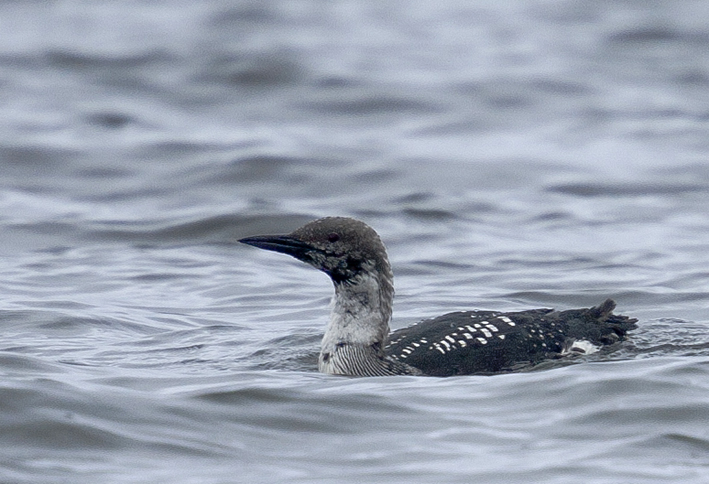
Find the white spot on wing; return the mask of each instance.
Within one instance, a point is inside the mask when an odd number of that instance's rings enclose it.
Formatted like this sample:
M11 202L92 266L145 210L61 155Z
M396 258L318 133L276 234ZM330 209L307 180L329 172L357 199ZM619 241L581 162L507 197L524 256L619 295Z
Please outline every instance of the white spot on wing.
M506 323L510 326L515 326L515 324L509 317L505 316L498 316L498 320L499 319Z
M492 337L492 332L487 329L483 328L481 330L486 337L488 338Z

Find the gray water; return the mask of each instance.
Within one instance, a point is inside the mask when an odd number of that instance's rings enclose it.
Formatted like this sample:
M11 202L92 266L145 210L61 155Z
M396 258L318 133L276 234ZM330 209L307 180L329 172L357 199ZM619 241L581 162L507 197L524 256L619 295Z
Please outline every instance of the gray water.
M709 4L705 1L337 1L1 2L0 16L0 481L4 483L254 483L259 482L708 483L709 471ZM444 312L465 309L517 310L538 307L574 308L616 298L619 312L639 318L639 327L628 341L601 353L526 373L448 378L336 378L316 373L316 357L332 290L327 277L289 258L238 244L240 236L288 232L306 221L325 215L358 216L378 230L387 244L396 276L395 329Z

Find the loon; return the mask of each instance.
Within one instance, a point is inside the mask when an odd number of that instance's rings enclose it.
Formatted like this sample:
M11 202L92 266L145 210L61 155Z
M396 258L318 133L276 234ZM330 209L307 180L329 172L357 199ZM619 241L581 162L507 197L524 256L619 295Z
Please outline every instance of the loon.
M335 292L330 319L322 340L318 363L318 370L327 374L357 376L417 375L438 376L503 373L528 369L544 361L575 354L595 352L603 345L609 345L623 340L627 332L636 328L636 319L613 314L616 305L612 298L595 307L571 310L536 309L516 312L472 311L453 312L389 333L394 292L392 271L384 244L373 229L361 221L344 217L326 217L311 222L287 235L266 235L243 238L239 242L263 249L287 254L328 274L334 284Z

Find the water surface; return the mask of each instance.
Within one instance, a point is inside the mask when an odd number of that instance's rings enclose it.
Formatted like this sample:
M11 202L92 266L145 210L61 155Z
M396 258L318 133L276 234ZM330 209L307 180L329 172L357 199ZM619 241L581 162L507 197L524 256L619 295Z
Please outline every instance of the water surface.
M0 6L0 361L0 481L13 483L462 482L706 483L709 473L709 316L709 31L707 2L428 2L133 2L112 5L87 1L49 4L8 2ZM394 329L443 312L475 308L501 310L586 307L613 296L620 312L639 318L639 328L627 342L597 354L531 372L490 377L340 379L316 373L316 357L332 290L326 277L286 257L240 245L235 240L248 235L286 232L325 214L355 216L375 227L388 246L396 278Z

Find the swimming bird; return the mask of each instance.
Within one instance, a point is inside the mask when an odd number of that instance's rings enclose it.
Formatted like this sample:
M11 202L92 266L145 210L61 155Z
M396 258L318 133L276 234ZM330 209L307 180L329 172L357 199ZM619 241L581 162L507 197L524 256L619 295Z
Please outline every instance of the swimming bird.
M636 319L614 314L615 302L609 299L595 307L561 311L537 309L516 312L474 311L453 312L389 333L394 293L393 275L385 246L376 232L362 221L346 217L326 217L311 222L286 235L265 235L242 238L240 242L263 249L287 254L328 274L334 285L335 293L329 322L322 340L318 363L319 371L328 374L358 376L417 375L444 376L474 374L494 374L528 369L544 361L575 354L595 352L604 345L611 345L624 339L628 331L636 328Z

